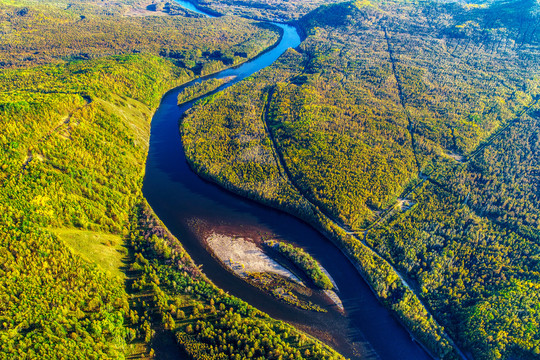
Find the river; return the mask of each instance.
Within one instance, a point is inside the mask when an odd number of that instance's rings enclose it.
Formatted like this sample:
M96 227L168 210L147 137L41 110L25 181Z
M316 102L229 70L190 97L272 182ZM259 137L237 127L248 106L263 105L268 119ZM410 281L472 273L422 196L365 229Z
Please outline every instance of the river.
M321 339L347 357L358 359L382 359L419 360L431 358L411 337L404 327L382 306L358 272L336 246L307 224L294 217L238 196L198 177L189 167L183 152L179 129L179 121L183 113L192 107L193 101L177 106L177 94L186 87L202 80L198 79L170 91L163 98L152 119L150 143L143 189L144 196L162 221L179 240L196 263L201 265L204 272L217 286L272 316L295 325ZM203 236L212 231L247 237L261 236L284 240L304 248L318 260L327 270L336 282L346 312L344 316L330 305L327 313L317 313L300 310L279 301L231 274L208 252L203 243ZM283 31L282 39L277 46L237 68L225 70L203 79L235 76L234 80L224 85L214 92L222 91L252 74L270 65L289 47L297 47L301 42L295 27L276 23ZM201 12L190 4L193 10Z

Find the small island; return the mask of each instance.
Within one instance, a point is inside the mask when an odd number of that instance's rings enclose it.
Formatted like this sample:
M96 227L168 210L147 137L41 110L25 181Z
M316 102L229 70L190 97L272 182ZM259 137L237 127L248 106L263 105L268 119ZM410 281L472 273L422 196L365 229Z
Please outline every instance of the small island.
M337 294L331 290L336 288L326 272L315 259L301 248L282 242L271 240L263 242L246 237L236 237L212 232L206 239L206 244L215 257L231 272L260 289L293 306L306 310L321 312L327 312L324 306L334 303L340 312L344 311L342 303Z
M205 95L217 89L221 86L233 80L236 76L228 76L230 77L221 78L217 79L213 78L196 83L191 86L185 88L179 93L178 98L178 105L182 104Z
M318 262L309 254L303 249L287 243L271 240L264 243L289 260L304 273L307 275L314 285L324 290L330 290L334 288L334 285L329 277Z

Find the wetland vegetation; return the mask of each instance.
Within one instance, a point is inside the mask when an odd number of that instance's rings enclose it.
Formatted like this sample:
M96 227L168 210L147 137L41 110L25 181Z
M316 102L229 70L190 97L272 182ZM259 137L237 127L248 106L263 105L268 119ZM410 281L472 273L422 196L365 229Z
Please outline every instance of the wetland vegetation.
M301 248L290 244L270 240L264 243L282 255L289 260L296 266L305 273L314 284L324 290L329 290L333 288L333 285L327 274L325 273L318 262L309 254Z

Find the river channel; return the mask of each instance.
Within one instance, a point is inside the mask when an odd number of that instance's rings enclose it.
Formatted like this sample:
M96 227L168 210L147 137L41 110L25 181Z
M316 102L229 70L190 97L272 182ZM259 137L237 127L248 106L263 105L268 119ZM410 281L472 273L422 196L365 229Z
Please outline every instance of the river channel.
M286 321L321 339L347 357L357 359L382 359L419 360L431 358L411 337L404 327L382 306L358 272L335 245L307 224L294 217L233 194L197 176L188 165L183 150L179 130L179 121L183 113L193 107L193 101L177 106L177 94L189 85L202 81L198 79L170 91L164 96L152 119L150 145L143 188L144 195L156 213L168 228L182 243L186 250L197 264L201 265L204 272L217 286L275 318ZM301 310L286 304L252 286L229 272L209 253L204 245L204 234L213 231L241 237L251 237L258 236L284 240L302 247L316 258L336 282L346 315L341 314L335 307L328 305L328 313L318 313ZM252 74L270 65L289 47L297 47L301 40L294 26L275 24L283 30L283 35L278 45L254 59L236 68L226 70L204 78L224 78L234 76L234 80L222 86L214 92L222 91ZM187 7L191 4L179 3ZM201 11L193 7L189 10Z

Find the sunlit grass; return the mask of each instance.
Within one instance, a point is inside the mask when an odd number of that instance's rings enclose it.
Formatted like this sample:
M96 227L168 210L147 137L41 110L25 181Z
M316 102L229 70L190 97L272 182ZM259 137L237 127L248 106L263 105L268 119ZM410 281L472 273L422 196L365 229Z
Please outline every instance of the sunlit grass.
M111 275L124 278L124 274L121 269L124 264L124 260L127 255L127 250L124 246L124 242L121 236L103 232L90 231L68 228L58 228L50 230L63 240L69 248L89 262L96 263L102 270Z

